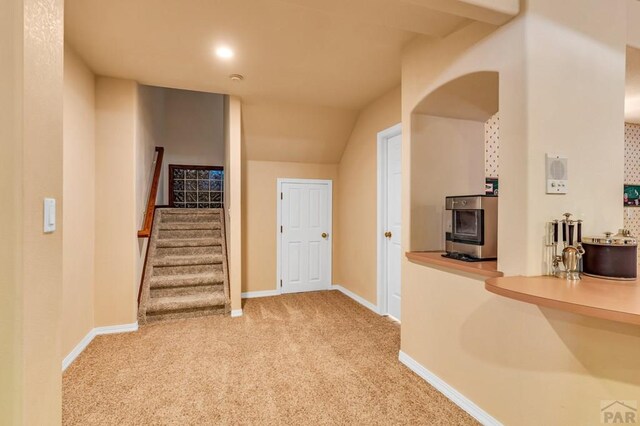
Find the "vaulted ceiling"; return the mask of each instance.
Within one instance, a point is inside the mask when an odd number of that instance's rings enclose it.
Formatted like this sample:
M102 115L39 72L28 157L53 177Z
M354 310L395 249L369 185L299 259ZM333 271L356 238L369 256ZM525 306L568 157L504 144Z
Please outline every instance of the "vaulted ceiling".
M293 128L305 134L291 140L328 144L320 157L330 161L339 157L350 133L346 123L354 123L356 112L376 98L399 84L402 47L415 37L443 37L476 19L498 25L511 18L517 11L518 0L152 0L65 0L65 38L96 74L131 79L147 85L238 95L247 106L247 120L272 116L272 129ZM292 162L319 160L317 155L294 155L298 146L292 143L280 146ZM234 48L235 56L227 61L216 57L214 51L220 44ZM247 130L264 127L261 123L245 122ZM229 74L243 74L242 82L230 81ZM247 152L262 153L261 146L250 146ZM301 121L285 124L296 117ZM312 123L314 115L320 118Z
M238 95L250 99L266 99L343 108L357 109L398 84L400 79L400 56L402 47L417 34L441 38L469 22L469 18L500 20L503 14L486 17L487 10L458 0L319 0L66 0L65 5L66 38L97 74L134 79L145 84ZM235 48L236 56L228 61L220 61L212 52L220 43ZM233 73L243 74L246 80L235 84L227 77Z

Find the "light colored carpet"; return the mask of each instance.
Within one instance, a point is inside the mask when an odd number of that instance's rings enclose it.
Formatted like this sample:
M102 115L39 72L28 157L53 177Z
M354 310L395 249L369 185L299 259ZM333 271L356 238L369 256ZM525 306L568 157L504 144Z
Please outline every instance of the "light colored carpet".
M473 419L398 361L400 336L398 324L378 316L335 290L246 300L243 317L213 316L165 321L144 326L136 333L98 336L63 375L63 423L67 425L292 425L328 424L345 425L401 425L476 424Z
M156 210L146 263L138 315L139 324L162 320L228 313L230 308L224 226L224 215L222 209L188 209L162 208Z

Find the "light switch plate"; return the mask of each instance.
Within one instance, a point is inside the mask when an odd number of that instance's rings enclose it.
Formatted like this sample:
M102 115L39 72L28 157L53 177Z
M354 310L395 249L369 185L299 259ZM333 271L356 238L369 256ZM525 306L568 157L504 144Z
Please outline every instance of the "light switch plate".
M52 198L44 198L44 225L43 229L45 233L53 233L56 229L56 200Z

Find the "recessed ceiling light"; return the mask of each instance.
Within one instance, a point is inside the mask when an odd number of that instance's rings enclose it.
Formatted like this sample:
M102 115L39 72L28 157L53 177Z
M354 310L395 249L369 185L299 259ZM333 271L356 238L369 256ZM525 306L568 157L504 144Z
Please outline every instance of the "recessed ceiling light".
M239 74L231 74L229 77L232 81L237 82L242 81L244 78L244 76Z
M229 59L233 57L234 56L234 52L230 47L226 46L221 46L217 48L216 48L215 52L218 57L222 59Z

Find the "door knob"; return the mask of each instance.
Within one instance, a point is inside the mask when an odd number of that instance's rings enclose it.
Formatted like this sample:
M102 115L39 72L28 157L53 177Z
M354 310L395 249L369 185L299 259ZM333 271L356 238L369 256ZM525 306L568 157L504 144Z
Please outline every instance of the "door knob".
M384 234L384 235L386 238L390 238L392 237L392 233L390 231L386 231Z
M326 239L328 236L328 234L323 232L321 235L323 239L324 238Z

